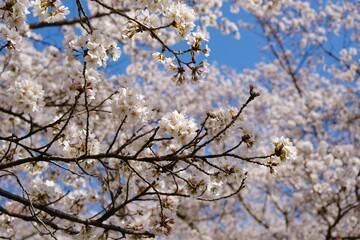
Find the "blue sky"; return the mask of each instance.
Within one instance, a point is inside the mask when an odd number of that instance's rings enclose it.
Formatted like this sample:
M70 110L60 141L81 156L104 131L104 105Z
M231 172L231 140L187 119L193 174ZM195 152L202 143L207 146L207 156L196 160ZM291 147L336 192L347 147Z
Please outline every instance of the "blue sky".
M245 68L254 68L256 63L260 62L262 59L260 52L260 48L266 44L266 40L257 35L253 32L245 29L239 29L241 37L239 40L234 39L233 35L222 35L219 30L214 29L210 29L211 38L209 44L210 49L211 47L211 54L209 58L208 57L209 62L216 62L221 65L225 65L233 68L239 71ZM243 10L236 14L229 13L229 4L225 4L223 7L223 16L227 18L236 23L240 19L246 22L254 23L254 18L247 13Z
M259 53L259 49L261 45L263 46L264 40L252 33L248 31L244 30L240 30L241 37L239 40L235 40L233 36L229 35L224 36L217 30L212 29L210 32L211 34L211 38L209 44L211 50L211 54L208 58L209 62L216 62L222 65L226 65L235 69L240 70L244 68L253 68L257 62L261 61L261 57Z

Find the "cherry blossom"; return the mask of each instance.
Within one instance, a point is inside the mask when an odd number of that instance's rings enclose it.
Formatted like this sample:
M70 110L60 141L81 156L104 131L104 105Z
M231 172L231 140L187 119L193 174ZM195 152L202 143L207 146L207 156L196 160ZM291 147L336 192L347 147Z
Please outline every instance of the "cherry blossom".
M123 0L30 1L26 0L7 0L0 3L0 171L0 239L141 239L145 238L168 239L242 239L355 239L360 237L359 203L360 185L359 62L360 21L358 4L354 1L254 0L221 1ZM261 38L259 49L260 61L250 68L231 69L206 59L211 51L214 30L241 40L247 34ZM48 29L56 30L59 35L49 37Z

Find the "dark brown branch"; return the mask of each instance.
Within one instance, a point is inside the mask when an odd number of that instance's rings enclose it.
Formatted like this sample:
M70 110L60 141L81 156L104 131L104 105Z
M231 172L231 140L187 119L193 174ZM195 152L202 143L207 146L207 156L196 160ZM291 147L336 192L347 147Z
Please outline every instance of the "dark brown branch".
M86 22L86 18L84 17L80 17L82 18L77 18L68 20L64 20L50 23L48 22L39 22L31 24L30 24L29 28L31 29L35 29L47 27L54 27L58 26L58 27L66 25L73 25L79 23L84 23ZM112 12L107 12L109 13L98 13L94 15L88 17L88 19L94 19L99 18L113 14Z
M44 212L51 216L87 226L93 226L102 228L106 230L110 230L122 233L123 234L137 235L139 236L141 235L151 237L155 237L154 234L147 231L134 231L120 227L120 226L110 224L106 224L96 221L92 220L84 219L50 207L37 203L30 203L30 201L24 198L4 190L4 189L0 188L0 195L4 197L20 203L26 206L30 206L31 205L35 208Z
M40 223L40 221L34 216L30 216L16 213L10 212L6 209L0 206L0 212L2 212L2 213L12 217L21 219L25 221L31 222L35 222ZM63 228L56 224L51 221L44 219L40 220L47 225L51 227L55 230L61 230L68 233L72 235L78 234L79 232L70 228Z

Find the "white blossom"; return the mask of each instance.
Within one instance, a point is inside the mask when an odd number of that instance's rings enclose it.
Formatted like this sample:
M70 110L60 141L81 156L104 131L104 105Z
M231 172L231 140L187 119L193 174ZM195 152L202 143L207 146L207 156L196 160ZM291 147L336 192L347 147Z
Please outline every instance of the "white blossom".
M31 2L34 8L33 9L33 14L34 16L38 16L42 21L50 22L50 23L62 20L66 18L66 17L70 12L68 8L64 6L60 0L36 0Z
M160 122L159 123L159 128L160 126L159 132L163 134L168 134L175 138L175 139L180 141L183 145L188 143L196 136L197 126L193 119L187 119L184 114L183 112L179 112L175 110L174 112L168 113L162 117Z
M12 100L16 106L27 113L31 113L33 112L40 111L44 104L44 95L45 93L42 86L34 81L31 81L25 78L15 81L13 85L7 90L10 95Z
M295 160L297 155L297 150L289 140L288 138L284 138L283 136L279 138L277 137L272 139L275 148L275 152L277 156L279 156L282 161Z
M149 114L149 110L147 102L143 95L142 95L133 89L127 88L120 88L118 94L115 95L112 102L112 112L117 115L120 119L124 119L126 116L128 121L135 125L145 123Z

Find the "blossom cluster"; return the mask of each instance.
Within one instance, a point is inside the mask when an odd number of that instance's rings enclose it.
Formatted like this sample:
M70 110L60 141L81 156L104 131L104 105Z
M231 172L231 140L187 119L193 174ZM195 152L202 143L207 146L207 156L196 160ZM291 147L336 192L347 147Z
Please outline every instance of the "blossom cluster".
M174 3L166 10L165 15L167 19L167 22L174 26L182 37L187 37L195 26L194 22L197 18L195 13L193 9L182 3Z
M359 86L357 82L359 71L357 43L360 35L357 6L350 1L340 3L322 2L318 5L299 0L236 0L229 3L224 0L209 1L141 0L101 0L85 1L33 0L35 23L20 25L31 6L30 0L5 0L0 3L2 49L19 49L22 43L22 51L3 51L0 60L2 64L0 96L0 154L1 184L0 233L6 238L105 239L156 237L191 239L254 239L263 238L296 239L349 238L359 236L358 197L360 178L358 172L360 161L356 144L359 137L358 110ZM207 61L197 62L197 54L209 55L210 50L206 44L210 38L209 25L226 34L233 33L236 39L240 36L238 26L248 30L253 26L268 42L261 52L267 52L275 59L239 73L213 64L206 75ZM105 65L110 58L116 60L121 55L114 39L119 40L130 62L125 75L119 76ZM54 25L64 32L63 46L50 40L39 41L43 32ZM222 11L230 4L232 13L243 9L253 15L254 22L235 21ZM332 33L344 39L344 49L331 48ZM260 135L266 141L280 132L286 137L274 138L270 148L259 141ZM68 10L74 8L80 13L71 20L64 20ZM257 93L243 86L253 83L262 96L253 101ZM190 80L194 83L175 88L171 80L179 85ZM53 46L40 50L39 45L49 43ZM44 29L40 35L33 30L40 27ZM149 104L152 99L157 100L158 105ZM195 21L199 21L199 27L194 31ZM176 45L180 40L188 43Z
M65 204L69 206L71 206L70 209L71 212L73 212L77 213L84 209L84 204L86 200L86 199L89 195L89 194L86 190L82 189L77 189L73 191L65 198Z
M31 4L30 4L29 0L8 0L4 1L0 1L0 19L2 19L7 24L9 28L15 28L19 30L27 26L26 21L26 15L29 14L28 8L29 8Z
M161 200L154 209L150 220L150 225L156 233L160 234L161 235L170 235L171 233L172 228L175 222L175 213L177 209L179 203L177 199L172 196L166 196L161 199Z
M34 187L31 190L30 194L33 200L37 202L47 203L56 200L57 195L62 193L61 189L60 188L54 181L50 180L46 180L42 177L38 175L36 177L31 180L31 185Z
M292 160L296 159L297 153L296 147L291 143L289 139L282 136L282 137L279 138L277 137L273 139L273 143L275 148L275 152L278 157L279 157L281 161L285 161Z
M71 67L67 67L65 72L64 77L65 82L64 83L66 88L71 96L76 96L80 93L85 92L88 102L95 98L96 94L96 90L95 86L97 85L100 80L100 74L94 69L90 68L85 70L85 80L83 74L83 67L81 63L75 60L71 62Z
M72 124L66 128L61 135L61 137L59 140L59 144L62 148L64 155L68 157L77 157L82 156L87 154L92 155L100 153L101 146L99 141L93 133L87 133L85 129L80 129L76 124ZM84 167L89 167L93 160L87 160ZM54 129L53 134L58 134L60 125Z
M106 62L110 56L113 61L115 61L120 57L121 53L120 49L117 45L116 42L106 35L102 34L99 30L96 30L91 33L84 35L73 40L69 42L70 50L75 52L75 55L80 54L84 55L84 60L88 68L96 68L106 66Z
M130 20L127 23L126 29L124 32L124 38L128 39L132 39L137 33L142 32L142 27L140 27L138 23L140 23L144 26L148 27L149 28L157 28L161 26L161 19L157 14L153 13L152 13L147 9L143 11L138 10L133 13L131 13L128 15L137 21L137 22Z
M259 133L256 129L246 118L243 114L236 116L239 110L236 108L223 109L221 108L219 109L214 109L208 112L208 118L205 125L207 132L210 136L216 136L216 141L219 142L223 139L239 132L242 133L242 140L248 148L254 147L252 146L258 142L260 137ZM225 129L234 119L235 121L230 128L218 135L221 131Z
M33 7L33 14L34 16L38 16L40 20L52 23L53 22L65 19L66 15L70 14L69 8L64 6L60 0L34 0L36 1L32 1Z
M12 28L10 29L4 26L1 26L0 33L0 38L5 40L8 43L5 45L8 49L12 49L19 50L21 46L22 41L22 37L19 35L18 31L14 28Z
M213 194L218 195L219 195L222 190L224 184L226 183L231 184L235 184L241 182L245 177L247 173L244 167L243 167L239 164L235 162L225 161L222 162L222 169L226 170L224 171L217 171L210 176L208 187L208 191Z
M144 96L134 89L130 88L120 88L117 93L113 98L111 105L113 113L117 115L122 119L126 117L129 122L135 126L141 124L146 123L148 116L150 112L147 101Z
M7 41L6 47L9 49L14 49L19 50L21 46L22 40L21 34L28 30L28 26L26 22L26 15L29 14L28 8L30 7L30 2L27 0L9 0L5 1L0 1L0 20L4 20L5 24L0 26L1 30L0 31L0 38Z
M0 216L0 229L2 229L5 234L5 232L8 233L13 233L13 231L14 231L11 223L13 222L14 218L8 215L3 214L1 215Z
M168 113L162 117L159 123L159 132L162 134L169 134L184 145L188 143L192 140L193 140L197 133L198 128L193 118L187 119L183 111L179 113L179 112L175 110L174 112Z
M233 108L229 109L221 109L211 110L208 114L209 117L205 125L208 133L210 136L214 136L220 132L220 131L226 127L235 116L237 112L237 109ZM219 139L223 137L226 133L224 133L218 137Z
M178 61L178 66L175 62L175 57L166 57L164 48L161 52L156 52L152 54L154 58L155 62L158 62L164 65L167 70L172 74L173 74L172 79L177 85L180 85L191 79L191 82L196 82L205 77L208 72L209 65L207 60L202 60L199 64L195 65L196 61L194 60L196 55L201 52L207 57L210 55L210 49L206 43L205 48L201 47L202 42L208 41L204 33L199 31L191 33L187 37L187 42L190 47L189 51L192 58L192 65L187 65L190 69L185 69Z
M187 41L188 45L192 48L191 49L192 54L195 54L199 52L200 51L204 53L205 57L208 57L210 54L210 50L207 44L206 43L205 48L201 48L201 43L205 41L206 42L208 42L208 40L204 33L199 31L195 32L192 33L192 34L188 36Z
M42 86L34 81L29 80L25 78L15 80L14 84L8 89L8 91L15 106L27 113L30 113L38 111L45 105L44 100L44 95L45 93Z
M176 2L169 1L153 2L145 2L144 0L143 5L145 9L143 10L138 10L129 13L129 17L131 17L127 23L126 31L124 35L128 38L132 38L136 34L141 33L145 30L149 30L152 31L166 28L163 26L170 26L176 29L176 30L182 38L187 38L195 26L195 21L197 20L197 16L194 10L185 4Z
M125 42L130 42L134 46L137 41L144 42L153 48L163 47L161 51L153 54L155 61L163 64L167 70L173 74L172 80L178 85L191 81L195 82L203 78L207 72L208 63L204 60L197 64L194 56L202 51L208 57L210 53L210 48L206 45L204 48L200 46L202 42L207 40L204 33L199 31L193 32L197 18L195 11L186 4L169 1L154 2L150 1L142 1L138 3L144 6L146 10L138 10L129 13L129 18L126 24L123 35ZM170 51L166 46L175 44L180 39L186 39L191 49L182 51ZM192 59L190 64L183 61L181 55L190 53ZM124 48L124 51L128 52L133 50ZM176 33L169 30L175 28ZM171 54L171 57L166 56L167 53ZM154 9L155 5L159 9Z

